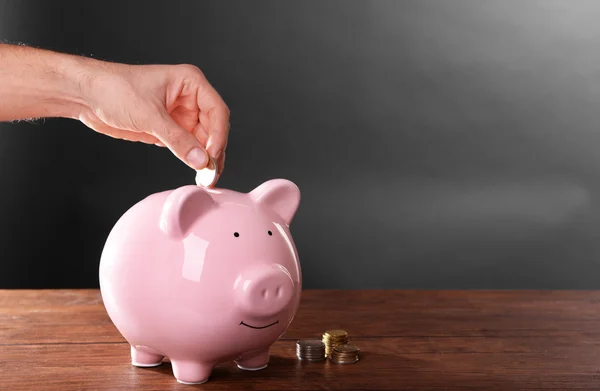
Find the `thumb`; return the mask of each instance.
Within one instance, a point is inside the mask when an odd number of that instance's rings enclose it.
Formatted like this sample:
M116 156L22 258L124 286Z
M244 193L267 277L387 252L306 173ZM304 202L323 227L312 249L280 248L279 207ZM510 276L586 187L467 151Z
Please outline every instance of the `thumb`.
M177 157L193 169L198 170L205 168L209 160L208 155L205 149L194 135L187 131L174 121L168 113L164 112L161 115L153 130L153 134L157 138Z

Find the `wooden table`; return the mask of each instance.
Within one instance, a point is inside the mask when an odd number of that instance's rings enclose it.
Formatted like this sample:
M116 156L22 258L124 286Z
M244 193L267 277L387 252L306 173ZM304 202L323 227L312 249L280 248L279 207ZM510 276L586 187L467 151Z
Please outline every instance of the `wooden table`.
M304 291L301 306L289 330L273 347L271 362L265 370L254 372L241 371L232 362L217 366L209 382L202 385L192 386L177 383L168 362L157 368L137 368L130 365L129 347L109 320L97 290L0 291L0 390L190 390L194 389L215 390L436 390L440 389L497 390L508 391L530 389L599 390L600 383L600 292L480 291ZM329 362L303 363L295 358L295 340L302 338L317 338L328 328L344 328L363 351L362 359L356 364L340 365Z

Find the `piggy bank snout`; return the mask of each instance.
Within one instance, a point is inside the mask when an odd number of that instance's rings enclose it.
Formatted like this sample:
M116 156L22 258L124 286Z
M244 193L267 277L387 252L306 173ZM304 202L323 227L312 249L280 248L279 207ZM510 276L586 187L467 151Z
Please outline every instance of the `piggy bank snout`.
M249 316L258 317L267 317L275 315L284 309L290 302L294 293L294 284L288 272L283 266L277 265L263 265L265 266L256 267L243 273L237 292L239 309Z

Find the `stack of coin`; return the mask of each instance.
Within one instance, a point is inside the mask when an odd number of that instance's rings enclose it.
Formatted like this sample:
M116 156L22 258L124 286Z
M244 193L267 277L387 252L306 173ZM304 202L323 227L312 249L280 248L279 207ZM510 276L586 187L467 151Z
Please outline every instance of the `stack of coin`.
M357 362L359 359L360 349L355 345L343 344L345 345L338 345L333 348L328 358L333 362L339 364L348 364Z
M325 352L328 357L332 351L333 347L337 345L348 344L348 333L344 330L335 329L333 330L327 330L322 336L322 340L326 347Z
M325 354L325 350L326 346L321 340L316 339L312 340L308 339L309 340L301 340L297 341L296 346L296 352L297 356L300 360L309 361L318 361L322 360L326 358Z

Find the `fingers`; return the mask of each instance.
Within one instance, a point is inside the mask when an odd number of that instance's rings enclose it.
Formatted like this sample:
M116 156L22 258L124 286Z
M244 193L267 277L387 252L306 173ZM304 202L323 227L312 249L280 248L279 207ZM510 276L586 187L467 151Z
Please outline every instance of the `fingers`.
M208 140L209 136L205 129L203 125L208 123L207 116L203 113L201 113L200 118L200 122L196 126L193 133L200 142L204 145L206 145ZM215 158L218 168L217 175L221 175L224 169L224 165L226 153L225 150L227 146L227 138L225 141L225 145L222 150L218 157Z
M209 138L207 144L207 149L212 156L219 159L222 153L225 151L230 128L229 119L229 110L225 107L218 107L209 112L209 126L208 130Z
M216 90L203 77L202 81L203 85L199 88L198 97L198 106L200 110L200 116L199 120L208 134L207 150L211 156L218 160L223 152L225 151L230 128L229 120L230 116L230 110Z
M218 170L216 174L220 176L223 173L224 169L225 160L226 152L223 152L217 161Z
M166 111L163 111L159 119L155 122L155 126L152 132L160 142L170 149L173 154L193 169L198 170L205 168L208 162L207 152L202 146L199 140L191 133L186 130L176 123Z
M204 127L202 123L202 115L201 120L196 126L193 133L198 140L204 145L206 145L209 136ZM222 173L224 169L225 156L226 154L224 150L216 160L217 168L216 178L214 182L214 186L218 182L219 178Z
M208 140L209 135L208 134L203 125L199 122L194 128L193 133L194 135L199 141L202 145L206 145Z

